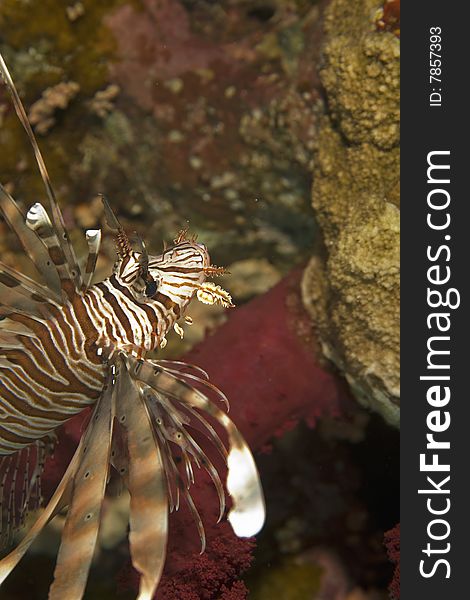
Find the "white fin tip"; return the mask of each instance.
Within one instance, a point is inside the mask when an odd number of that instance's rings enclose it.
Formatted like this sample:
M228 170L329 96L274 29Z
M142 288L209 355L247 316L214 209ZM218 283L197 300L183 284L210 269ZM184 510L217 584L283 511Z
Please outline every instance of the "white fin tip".
M40 203L36 203L31 206L27 213L26 218L26 224L32 229L36 228L43 223L49 223L50 220L46 211L44 207Z
M86 240L92 242L101 234L101 230L99 229L89 229L85 231L86 239Z
M243 445L239 447L232 447L229 453L227 461L228 466L227 489L233 501L233 506L227 517L237 537L250 537L255 535L262 529L265 519L265 505L259 477L253 457L247 446Z

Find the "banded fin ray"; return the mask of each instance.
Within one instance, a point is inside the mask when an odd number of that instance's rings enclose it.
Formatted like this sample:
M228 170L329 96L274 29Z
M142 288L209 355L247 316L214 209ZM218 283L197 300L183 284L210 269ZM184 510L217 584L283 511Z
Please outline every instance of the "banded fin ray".
M88 253L83 276L83 282L82 289L85 290L90 287L95 270L96 264L101 243L101 232L99 229L95 230L86 230L86 239L88 246Z
M191 454L194 454L196 461L200 464L197 466L202 466L209 475L213 483L217 493L219 501L219 512L218 523L222 520L223 515L225 511L225 492L217 470L211 461L191 436L188 436L191 449Z
M11 540L11 534L24 524L24 519L30 509L37 509L41 501L41 479L46 457L52 454L55 442L54 436L47 436L43 439L37 440L31 445L24 448L15 455L0 456L0 497L3 501L0 505L0 548L6 546ZM0 419L3 417L0 410Z
M29 229L25 223L25 216L11 196L0 184L0 210L9 226L14 231L25 251L38 272L43 278L48 287L50 293L59 298L61 293L60 282L55 266L51 262L47 251L37 234Z
M0 330L2 329L2 325L5 318L10 317L17 313L32 317L36 317L40 311L38 310L39 306L37 304L18 294L13 294L12 290L7 290L3 287L1 287L2 292L0 295ZM9 292L5 295L5 291ZM4 298L4 296L8 296L8 298Z
M141 575L138 600L151 600L159 582L165 561L168 532L168 495L161 448L152 428L151 418L136 381L131 378L123 361L118 376L118 401L116 417L126 431L128 458L127 484L130 495L130 526L129 541L132 564Z
M79 455L82 445L80 444L75 453L66 471L49 502L38 518L18 545L6 556L0 560L0 586L13 570L35 540L50 520L57 514L67 505L71 490L72 477L77 467L79 459Z
M99 519L90 519L92 527L88 527L88 518L80 532L80 511L84 509L81 503L85 501L86 516L93 509L100 510L103 497L91 498L92 502L87 505L90 495L89 488L83 487L83 482L92 481L91 470L92 463L97 476L92 487L96 492L103 483L103 472L105 472L104 486L106 483L109 460L97 461L97 456L93 451L99 444L111 447L111 412L114 400L115 386L108 386L100 402L95 409L84 434L67 469L53 495L46 506L20 543L5 557L0 562L0 586L12 571L50 520L69 504L68 521L70 517L67 536L63 537L54 579L50 593L49 599L81 598L80 587L85 584L96 540L96 535ZM88 444L92 449L83 459L84 451ZM74 596L70 592L73 586L77 591ZM90 468L90 476L85 478L86 470ZM72 549L72 540L77 543Z
M158 359L158 361L150 361L158 366L162 366L166 368L171 369L178 372L184 374L187 370L192 370L198 373L205 379L208 380L209 376L205 370L198 366L191 363L186 363L182 361L176 360Z
M195 505L191 495L188 490L181 478L179 478L179 489L183 496L187 504L195 522L201 544L200 554L203 554L206 548L206 537L204 527L199 513Z
M253 457L245 440L231 419L220 409L203 393L165 370L156 368L147 362L140 362L128 355L126 360L132 376L144 382L158 392L178 399L182 404L207 413L219 422L226 431L229 443L229 450L227 460L228 471L227 480L227 489L232 498L233 505L229 513L228 518L236 535L240 537L250 537L259 532L265 522L265 502L258 473Z
M37 316L47 304L58 304L51 297L48 290L33 280L5 264L0 261L0 316L5 317L11 315L16 311L26 313L33 316ZM2 327L2 321L0 321L0 331Z
M72 296L74 292L74 285L72 279L73 275L70 269L57 234L44 207L39 203L35 203L29 210L26 217L26 223L29 228L37 234L47 249L50 258L49 262L54 264L61 283L61 288L68 296Z
M206 378L202 378L196 375L181 370L165 367L165 371L173 375L177 378L182 381L193 381L199 385L208 389L224 403L227 409L227 413L229 411L230 407L229 401L226 395ZM160 361L156 361L157 366Z
M181 450L186 473L187 483L187 489L194 481L194 473L192 468L191 457L198 468L203 467L210 477L213 483L217 493L219 501L219 513L218 522L222 519L225 509L225 492L217 470L211 461L199 445L183 426L184 420L180 415L178 410L169 403L161 394L157 394L152 388L145 386L144 391L144 395L153 417L153 421L157 423L157 432L161 434L159 438L166 450L165 454L171 455L171 451L168 446L167 439L179 445ZM158 422L162 422L161 416L157 408L160 404L166 412L166 416L179 435L179 440L169 436L165 438L163 425ZM222 453L222 458L226 461L226 453ZM169 473L173 473L173 469L169 468ZM171 484L169 488L171 491Z
M0 261L0 284L5 287L13 290L22 295L32 299L33 301L46 303L54 300L47 289L43 286L27 276L19 272Z
M73 475L73 490L64 528L52 585L49 592L49 600L78 599L83 596L93 555L97 540L102 508L106 487L110 458L114 416L115 386L109 385L101 400L97 404L90 421L80 449L78 466Z
M0 323L0 340L4 335L8 336L10 334L16 336L20 335L25 336L31 338L36 338L37 334L32 331L25 323L15 320L6 316ZM37 317L33 320L40 323L46 322ZM20 314L20 311L16 310L16 314ZM32 315L27 315L29 318L35 318L30 316ZM14 316L11 312L10 315ZM0 343L1 346L1 340Z
M66 259L66 268L68 269L70 277L74 282L76 292L80 290L82 285L82 279L80 270L73 247L70 242L65 226L62 214L56 199L45 163L18 92L3 58L0 53L0 73L11 95L16 113L30 141L40 173L45 188L49 203L55 230L59 239L61 248Z

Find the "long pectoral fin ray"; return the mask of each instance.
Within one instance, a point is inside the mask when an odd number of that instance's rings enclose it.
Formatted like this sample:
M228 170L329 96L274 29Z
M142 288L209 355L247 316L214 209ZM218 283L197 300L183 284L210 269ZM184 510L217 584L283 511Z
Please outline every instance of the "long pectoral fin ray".
M78 265L73 247L69 241L62 214L56 199L55 195L46 166L26 113L15 85L3 58L0 53L0 73L11 95L16 113L30 141L46 192L48 198L53 221L60 243L62 249L73 277L76 291L81 289L82 282L81 273Z
M81 445L80 443L62 479L52 497L43 511L25 536L15 549L0 561L0 585L13 570L48 522L68 504L72 486L72 479L77 467Z
M49 593L49 600L78 600L83 596L98 534L102 506L105 492L110 459L113 421L115 386L109 385L95 409L84 436L79 455L77 468L73 478L72 495L62 536L54 577Z
M129 462L127 478L130 497L130 529L129 540L132 563L141 576L138 600L150 600L153 596L161 576L165 560L168 534L168 497L165 473L159 444L153 433L149 414L137 382L130 377L123 363L118 380L119 390L116 417L126 431Z
M128 358L128 365L136 372L136 376L158 392L177 399L183 404L208 414L221 424L225 429L229 440L227 488L232 499L233 505L228 517L234 531L239 537L250 537L256 534L263 526L265 519L265 506L264 497L258 472L251 452L245 440L231 419L201 391L162 368L156 368L148 363L139 363L132 358Z
M59 298L61 294L60 281L55 267L50 260L48 252L43 243L38 237L36 233L30 230L25 223L25 216L9 193L0 184L0 210L10 227L16 234L24 249L37 270L42 276L50 291Z

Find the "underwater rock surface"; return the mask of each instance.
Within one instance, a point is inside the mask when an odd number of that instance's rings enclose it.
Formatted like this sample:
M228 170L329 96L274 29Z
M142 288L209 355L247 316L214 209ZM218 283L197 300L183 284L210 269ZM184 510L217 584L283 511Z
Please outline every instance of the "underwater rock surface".
M399 41L396 34L377 28L377 14L380 4L375 0L334 0L325 13L324 67L321 71L321 78L327 94L327 112L320 126L315 159L312 201L323 238L323 244L306 269L303 282L304 301L318 328L323 351L343 372L360 402L378 412L390 423L398 426L399 420L399 63Z

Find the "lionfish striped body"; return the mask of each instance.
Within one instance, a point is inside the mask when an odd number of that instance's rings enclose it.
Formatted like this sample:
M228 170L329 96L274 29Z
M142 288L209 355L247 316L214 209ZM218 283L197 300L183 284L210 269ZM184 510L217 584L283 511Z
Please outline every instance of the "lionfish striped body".
M0 584L10 573L47 522L63 508L69 506L55 573L48 598L82 598L97 538L103 499L111 467L120 475L130 494L129 541L132 562L141 575L139 599L153 597L164 565L167 541L168 513L179 508L180 497L186 501L196 521L203 552L205 544L204 528L188 489L194 481L193 465L206 469L214 484L220 501L220 519L225 511L225 493L218 472L192 433L203 432L228 464L227 487L233 503L228 518L237 536L254 536L264 523L264 501L256 468L249 449L232 421L211 397L227 402L223 393L210 383L205 371L183 363L146 358L146 353L164 346L170 329L183 333L178 323L194 296L204 303L232 306L229 294L205 278L224 273L222 268L211 266L207 248L182 232L160 256L149 256L142 241L136 251L104 198L103 203L108 225L115 231L118 258L111 277L97 284L91 284L101 239L100 230L87 230L88 256L84 270L78 265L40 152L11 77L0 54L0 69L21 121L31 141L49 201L49 212L40 204L34 204L25 217L7 191L0 185L0 210L45 282L41 284L0 262L0 521L4 537L22 520L28 507L37 504L40 494L40 476L55 428L88 405L93 405L92 415L71 463L47 506L18 546L0 562ZM228 451L205 414L225 428L228 439ZM181 460L181 472L174 457L174 450Z

